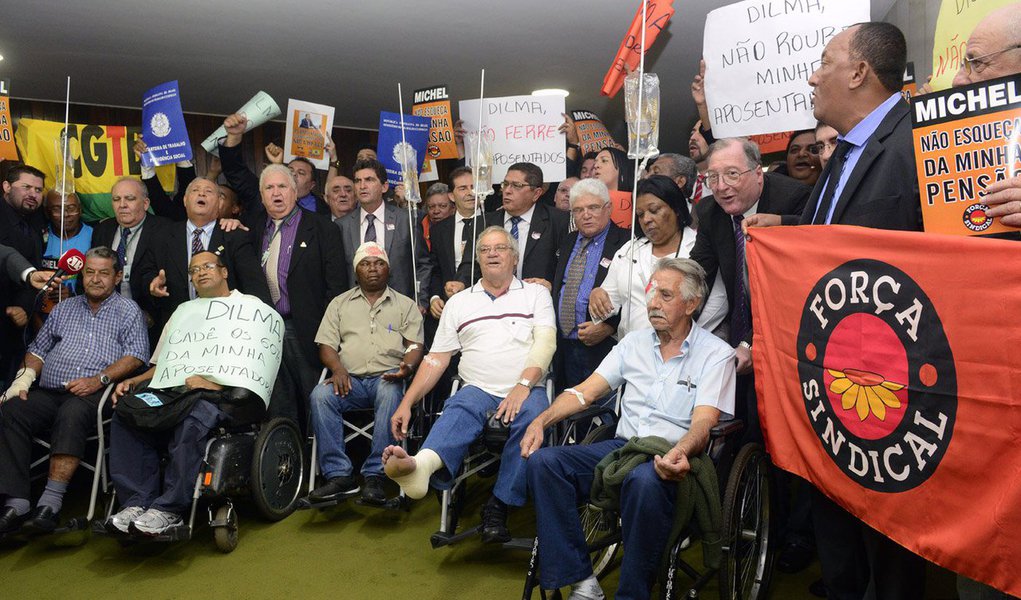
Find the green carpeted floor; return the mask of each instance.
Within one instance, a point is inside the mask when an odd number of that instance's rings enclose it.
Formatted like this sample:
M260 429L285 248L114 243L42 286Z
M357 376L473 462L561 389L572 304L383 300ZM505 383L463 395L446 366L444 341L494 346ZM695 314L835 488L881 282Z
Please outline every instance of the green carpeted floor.
M173 544L143 544L125 548L109 538L95 536L80 546L60 547L45 539L26 544L0 542L0 597L10 599L119 598L262 598L413 599L418 600L520 598L529 553L483 545L476 536L451 547L432 550L428 537L439 525L439 505L432 496L414 504L410 512L389 512L347 504L325 511L300 511L275 525L262 522L247 501L236 502L241 516L239 547L229 556L217 552L203 511L195 519L202 524L191 541ZM810 598L806 588L819 574L817 563L798 576L775 576L771 598ZM484 480L470 489L463 524L471 527L478 523L478 511L487 494ZM512 513L510 524L513 534L526 537L534 532L533 513L527 508ZM696 543L685 555L690 563L700 565L701 555ZM953 590L945 572L937 575L937 589ZM616 588L616 569L602 583L609 593ZM703 598L717 598L715 582L703 592ZM953 598L953 593L936 593L929 598ZM81 497L71 501L79 506Z

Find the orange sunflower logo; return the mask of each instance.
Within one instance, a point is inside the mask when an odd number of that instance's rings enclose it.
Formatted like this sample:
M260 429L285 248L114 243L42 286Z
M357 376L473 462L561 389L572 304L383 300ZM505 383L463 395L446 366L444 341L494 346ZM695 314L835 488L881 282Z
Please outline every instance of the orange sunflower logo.
M894 409L900 408L901 402L893 392L903 389L905 385L888 381L881 375L867 371L852 369L846 369L842 371L827 369L830 375L835 377L830 386L830 391L841 395L843 410L855 409L860 420L864 422L871 412L881 421L885 421L887 407Z

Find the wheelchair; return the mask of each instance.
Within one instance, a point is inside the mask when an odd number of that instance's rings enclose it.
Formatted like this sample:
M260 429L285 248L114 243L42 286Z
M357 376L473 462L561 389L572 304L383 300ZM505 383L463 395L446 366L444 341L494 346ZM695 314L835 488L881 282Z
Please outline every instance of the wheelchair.
M346 411L342 421L345 431L344 439L345 445L356 439L367 440L371 447L374 425L374 407ZM318 470L317 439L310 424L309 429L310 458L309 479L306 494L310 494L315 489ZM410 510L410 502L402 491L396 496L387 499L382 506L364 502L359 496L354 503L359 505L390 510ZM297 509L301 510L316 509L320 510L336 506L350 498L356 496L359 492L354 492L341 498L325 501L314 502L307 496L298 500ZM316 386L328 381L329 369L323 368ZM415 421L408 436L422 439ZM407 439L400 444L407 450ZM367 423L361 420L367 416Z
M262 517L271 522L282 520L295 510L304 477L303 439L296 425L286 418L275 418L263 423L261 417L236 418L214 430L206 443L203 460L196 478L189 515L185 522L157 536L141 538L119 532L112 532L106 528L106 521L113 513L115 502L112 496L105 519L92 521L93 533L115 537L125 546L141 541L154 542L173 542L190 540L195 530L196 515L201 502L206 504L209 525L213 530L215 546L223 553L230 553L238 546L239 518L232 499L240 496L248 496ZM246 390L233 388L230 400L235 403L262 401Z
M677 579L677 571L683 572L691 581L683 597L695 600L703 588L715 577L718 581L720 598L726 600L757 600L766 597L771 579L775 550L771 534L774 528L773 499L773 484L770 461L761 445L749 442L738 448L734 448L744 424L736 419L719 423L710 431L710 440L706 452L715 464L719 481L727 484L722 490L722 560L719 568L701 571L684 561L681 554L696 532L690 523L677 543L667 549L666 570L660 581L660 596L665 600L676 598L681 587ZM612 511L605 511L587 504L580 507L582 525L589 548L595 577L602 579L614 564L617 553L622 549L619 517ZM523 595L524 600L530 599L538 585L538 554L540 550L537 537L533 544ZM588 444L609 439L613 436L613 427L601 427L591 432L582 443ZM539 590L542 600L558 600L562 598L560 590Z

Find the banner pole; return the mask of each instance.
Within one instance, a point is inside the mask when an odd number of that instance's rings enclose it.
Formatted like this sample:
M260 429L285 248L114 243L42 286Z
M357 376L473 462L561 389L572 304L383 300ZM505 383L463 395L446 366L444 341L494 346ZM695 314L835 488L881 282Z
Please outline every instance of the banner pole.
M479 166L481 161L482 128L484 93L484 84L485 70L483 67L481 74L479 104L479 117L476 141L476 159L473 166L473 175L474 179L473 194L475 197L475 205L473 209L472 226L472 250L470 276L468 288L472 287L474 283L475 267L477 252L476 246L478 242L477 235L477 218L480 213L480 205L488 194L480 194Z

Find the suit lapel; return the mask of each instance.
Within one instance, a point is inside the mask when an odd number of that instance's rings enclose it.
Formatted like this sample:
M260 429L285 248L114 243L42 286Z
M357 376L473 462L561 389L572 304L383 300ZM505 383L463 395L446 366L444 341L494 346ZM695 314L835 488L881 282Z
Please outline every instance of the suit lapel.
M527 260L530 255L538 244L542 235L546 234L549 223L549 213L545 210L541 210L545 207L537 203L533 212L533 216L532 221L529 225L529 232L528 237L524 242L523 262ZM534 235L539 233L539 238Z
M396 207L389 204L384 204L385 208L384 215L384 247L388 256L392 255L393 244L396 233Z
M906 118L911 113L905 102L896 103L877 128L874 134L868 138L860 156L841 193L833 212L830 223L838 223L850 200L855 194L873 164L882 154L885 150L884 141L892 132L901 119Z
M226 245L225 234L221 228L219 220L217 220L214 224L207 250L223 258L226 251Z
M169 237L170 248L160 250L168 252L169 261L175 270L177 276L181 277L185 281L190 281L187 273L188 263L188 248L187 221L175 226L170 229L171 233ZM168 279L174 274L168 273Z
M308 246L314 236L314 232L315 226L313 222L313 218L311 211L306 211L301 216L301 220L298 226L292 250L288 271L289 275L295 272L296 267L302 260L307 252Z

